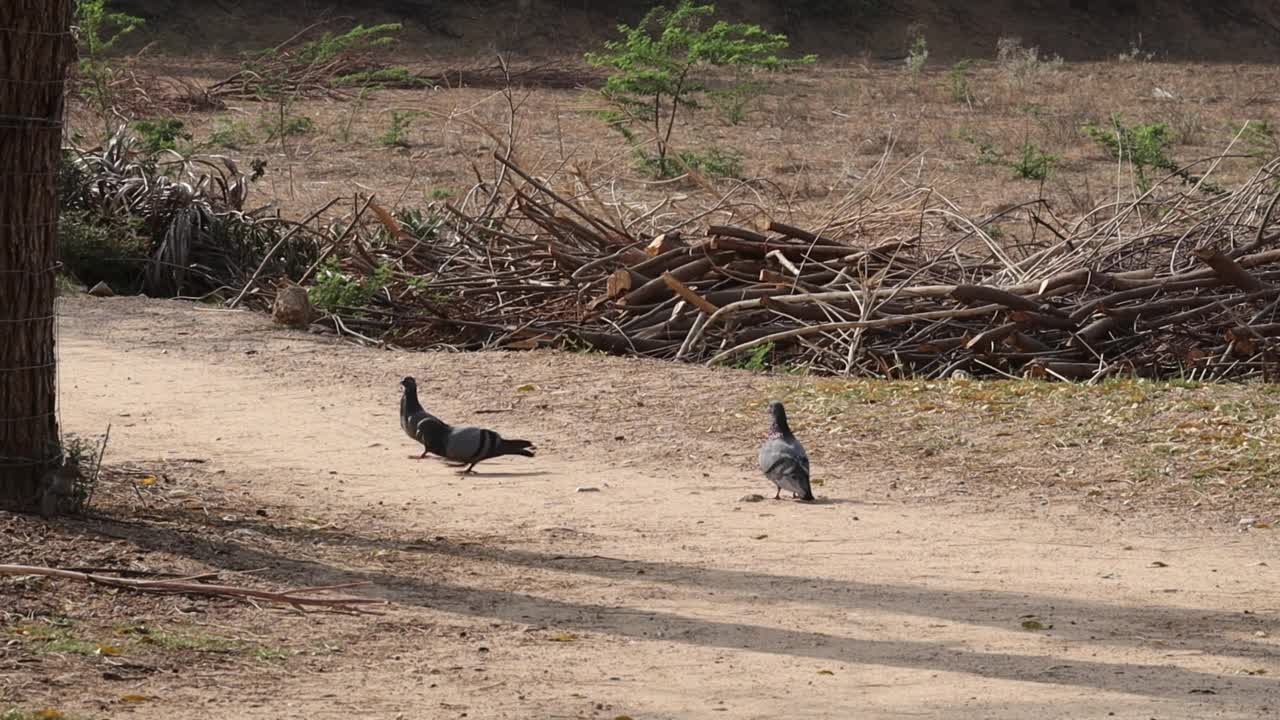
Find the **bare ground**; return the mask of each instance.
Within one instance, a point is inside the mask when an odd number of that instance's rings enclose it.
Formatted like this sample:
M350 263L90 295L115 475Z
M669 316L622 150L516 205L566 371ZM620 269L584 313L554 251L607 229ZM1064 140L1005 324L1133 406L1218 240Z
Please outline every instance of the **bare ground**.
M53 582L5 580L0 705L84 717L544 717L603 718L778 717L1257 718L1273 714L1278 704L1274 532L1261 520L1243 531L1230 503L1201 507L1101 497L1075 484L1007 482L947 453L885 454L876 427L910 429L895 415L921 411L888 403L852 404L836 426L799 402L797 428L813 450L820 503L739 502L744 494L768 490L751 467L765 398L773 392L814 393L822 383L577 354L412 354L352 347L315 334L276 330L264 317L175 302L64 300L60 344L64 427L89 436L112 424L107 477L95 518L54 523L0 516L0 535L15 562L142 568L192 574L208 569L255 571L230 580L273 587L369 581L363 593L390 601L380 617L298 614L200 598L147 596ZM408 460L415 448L396 426L397 379L416 374L432 411L538 441L539 458L493 461L478 477L461 478L439 462ZM1084 444L1053 461L1089 474L1132 448ZM991 418L952 412L951 426L979 433ZM1246 390L1195 389L1237 402ZM864 448L853 427L866 427L876 446Z

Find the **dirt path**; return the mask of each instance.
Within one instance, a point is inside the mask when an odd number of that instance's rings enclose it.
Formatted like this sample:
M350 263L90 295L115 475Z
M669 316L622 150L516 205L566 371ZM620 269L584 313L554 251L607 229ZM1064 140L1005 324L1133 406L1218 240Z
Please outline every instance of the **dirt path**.
M63 418L67 430L92 435L113 422L110 462L200 457L217 490L345 520L330 530L332 543L358 549L371 560L328 561L279 554L270 533L241 535L232 558L292 582L368 580L395 605L385 620L343 620L363 635L341 672L297 670L281 678L238 678L238 704L171 687L164 702L137 708L136 717L165 717L199 699L212 717L452 717L815 718L820 717L1259 718L1280 709L1275 533L1169 529L1168 523L1110 520L1064 502L994 506L969 500L906 501L887 495L873 462L829 457L821 504L739 502L744 493L768 491L751 468L758 433L738 438L774 381L744 374L571 354L405 354L351 347L312 334L278 331L263 317L175 303L117 299L65 302L61 334ZM428 407L444 417L480 422L539 443L539 458L494 461L479 478L459 478L441 463L406 459L415 449L396 426L397 379L417 375ZM803 438L813 446L847 439L818 437L816 428Z

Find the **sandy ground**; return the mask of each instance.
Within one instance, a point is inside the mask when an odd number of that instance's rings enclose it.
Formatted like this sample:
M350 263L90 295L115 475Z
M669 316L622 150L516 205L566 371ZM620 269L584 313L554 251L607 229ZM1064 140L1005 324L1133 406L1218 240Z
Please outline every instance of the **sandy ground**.
M201 489L331 520L323 543L282 545L264 524L209 550L231 567L262 567L271 579L298 584L367 580L391 603L385 617L312 620L315 634L340 626L357 642L328 665L203 682L177 677L151 679L163 700L132 707L130 717L187 717L226 718L578 718L1262 718L1280 711L1276 534L1184 526L1157 518L1119 520L1069 501L1027 502L894 494L873 459L826 452L817 428L796 428L813 449L820 502L741 502L745 493L773 494L752 467L772 380L737 371L717 371L579 354L409 354L348 346L319 335L274 329L266 317L175 302L73 299L63 302L60 345L63 423L68 431L95 435L112 423L108 463L202 458ZM487 462L476 477L460 477L442 463L407 459L416 449L396 425L397 380L416 374L428 409L450 420L481 423L538 442L540 456ZM337 560L321 544L354 549Z

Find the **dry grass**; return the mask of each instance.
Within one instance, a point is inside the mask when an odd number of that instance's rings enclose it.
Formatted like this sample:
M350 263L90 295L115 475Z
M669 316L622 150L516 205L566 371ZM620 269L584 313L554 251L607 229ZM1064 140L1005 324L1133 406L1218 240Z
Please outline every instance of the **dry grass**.
M956 101L946 67L930 67L916 83L898 64L822 64L797 73L769 77L764 94L750 102L744 123L732 125L710 107L690 117L680 130L680 147L704 150L713 147L741 152L749 182L699 180L656 183L638 173L627 145L591 114L600 104L591 89L528 89L517 93L519 108L512 132L520 163L563 181L575 175L598 186L605 201L652 209L658 222L683 220L729 196L710 222L758 222L765 217L818 226L841 197L880 162L887 150L910 170L903 179L933 186L974 217L989 215L1013 203L1044 196L1061 217L1077 216L1104 201L1133 194L1133 179L1079 130L1085 123L1104 124L1117 112L1127 123L1166 122L1174 132L1169 154L1181 164L1221 155L1247 120L1280 121L1268 89L1280 81L1276 67L1130 62L1056 64L1042 58L1030 63L978 61L967 74L969 101ZM275 202L296 216L354 189L374 190L382 199L413 205L462 191L494 173L489 154L507 140L508 102L497 88L456 89L375 91L356 101L298 100L287 112L311 120L311 130L280 140L266 140L279 108L273 103L240 102L219 113L193 113L182 117L200 145L239 159L267 157L270 169L249 202ZM1009 154L1028 142L1059 159L1044 182L1017 179L1007 166L979 163L982 145ZM1244 179L1260 164L1256 157L1234 157L1219 164L1213 178L1225 187ZM184 79L212 80L227 75L229 64L178 62ZM385 142L396 112L415 114L399 143ZM432 75L432 67L475 65L476 61L448 63L438 60L411 68ZM88 134L99 124L78 110L73 125ZM173 74L175 62L151 57L152 71ZM1245 156L1251 149L1238 143L1230 153ZM1012 225L1005 230L1015 237L1027 229Z
M1092 386L1034 381L848 381L823 379L777 388L792 405L799 426L830 453L851 452L906 476L930 494L1025 490L1044 497L1073 495L1076 501L1114 512L1161 508L1180 511L1196 508L1212 514L1273 519L1280 503L1274 468L1280 465L1280 386L1261 384L1239 386L1118 379Z

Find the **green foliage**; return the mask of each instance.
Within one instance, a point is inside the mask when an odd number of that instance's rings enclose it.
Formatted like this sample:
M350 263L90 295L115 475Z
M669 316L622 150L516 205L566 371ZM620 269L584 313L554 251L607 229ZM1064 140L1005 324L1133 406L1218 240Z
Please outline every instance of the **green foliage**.
M325 66L331 68L358 53L391 44L402 27L399 23L389 23L367 27L360 25L342 34L326 33L320 38L290 49L272 48L244 53L241 68L246 88L264 99L279 99L290 92L287 78L306 74L309 69ZM404 68L388 68L381 70L363 70L337 75L333 83L350 85L367 83L383 73L384 81L407 80L415 76Z
M104 124L105 138L113 134L115 98L113 86L117 71L105 58L106 53L114 47L119 40L143 25L143 19L124 13L109 11L107 0L77 0L75 10L75 21L80 49L80 55L77 67L80 75L84 82L80 90L81 95L94 109Z
M1129 164L1133 169L1139 190L1144 193L1153 188L1152 170L1161 170L1179 178L1185 185L1197 185L1206 192L1213 194L1224 194L1225 190L1216 184L1202 180L1177 164L1167 153L1167 149L1172 140L1172 134L1168 125L1164 122L1141 124L1130 127L1124 125L1118 113L1111 116L1111 126L1106 128L1088 124L1082 128L1084 133L1105 149L1112 158Z
M344 33L337 35L327 32L319 39L303 44L297 54L298 60L309 65L324 64L345 53L387 46L395 41L394 35L402 29L401 23L386 23L367 27L360 25Z
M1113 159L1130 163L1137 177L1139 189L1144 193L1151 188L1152 182L1148 174L1150 170L1159 169L1174 172L1179 169L1176 163L1168 156L1166 151L1171 139L1168 125L1164 123L1141 124L1130 127L1124 125L1119 114L1111 116L1111 127L1087 125L1082 129L1086 135L1104 148Z
M340 75L334 79L336 85L354 86L355 85L385 87L390 86L412 88L431 87L436 86L434 82L428 78L418 75L403 67L389 67Z
M1022 179L1042 181L1049 177L1052 167L1058 160L1057 156L1046 153L1033 143L1025 142L1019 150L1018 154L1011 162L1009 166L1017 177Z
M177 151L179 140L190 142L193 138L190 133L184 131L184 122L176 118L169 117L156 120L142 120L136 121L131 125L137 133L145 150L152 154L167 150Z
M1248 120L1241 132L1241 139L1249 149L1249 153L1252 157L1265 162L1280 157L1280 136L1275 125L1269 121L1265 120Z
M59 257L64 269L83 285L91 286L103 280L118 293L135 292L139 289L143 270L149 258L150 243L141 232L140 223L126 216L114 215L102 215L86 210L64 210L59 215L57 235Z
M998 148L992 142L980 141L970 137L963 138L974 144L978 152L977 163L985 165L997 165L1010 168L1016 178L1041 181L1048 178L1059 159L1057 156L1044 152L1040 147L1028 140L1021 145L1012 156Z
M971 60L966 59L955 63L946 75L945 82L951 97L956 103L971 104L973 100L973 96L970 81L972 64Z
M392 268L388 265L380 265L371 277L363 279L351 277L343 272L336 260L331 259L322 264L317 273L315 284L309 289L308 294L312 304L319 310L332 313L336 312L341 308L361 308L369 304L377 293L391 281Z
M280 140L291 137L305 135L311 132L314 128L314 120L304 115L293 115L291 102L282 102L277 108L261 115L259 119L259 127L265 135L267 141Z
M606 42L603 52L586 54L587 63L613 70L601 93L612 107L600 116L620 133L633 145L640 143L632 128L645 128L656 148L655 162L658 168L668 168L671 140L676 120L682 111L696 109L707 88L702 73L706 68L714 66L777 69L816 61L814 56L785 60L777 55L790 45L785 35L769 33L757 25L712 20L716 7L683 0L673 10L662 6L653 8L637 26L618 25L623 39Z
M227 149L241 150L254 142L253 132L245 121L240 119L218 119L209 133L208 144Z
M924 34L923 27L917 24L912 24L908 29L909 44L905 61L906 66L914 81L918 81L927 63L929 53L927 40Z
M775 345L771 342L767 342L750 349L747 356L730 364L731 367L757 372L765 372L771 367L771 358Z
M727 87L709 90L707 94L711 104L722 121L730 125L739 125L744 122L752 104L763 94L764 84L740 72L737 80Z
M410 148L411 144L408 138L408 131L413 120L421 114L417 112L392 110L390 124L387 130L379 139L380 144L386 147L395 148Z

